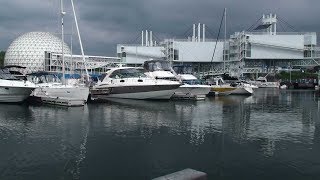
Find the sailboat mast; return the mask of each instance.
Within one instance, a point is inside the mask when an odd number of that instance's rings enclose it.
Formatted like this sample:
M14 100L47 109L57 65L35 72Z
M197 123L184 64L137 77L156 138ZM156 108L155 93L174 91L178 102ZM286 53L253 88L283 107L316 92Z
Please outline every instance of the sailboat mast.
M80 34L78 24L75 10L73 0L71 0L72 7L74 16L75 23L76 27L79 40L81 51L83 61L87 77L87 81L89 82L89 74L87 68L87 64L85 59L84 52L83 48Z
M60 0L61 6L61 31L62 47L61 45L62 51L61 49L62 53L62 75L63 73L62 81L64 85L65 83L65 69L64 54L64 17L65 13L63 9L63 0Z
M227 57L226 48L226 27L227 29L226 24L227 20L226 19L226 7L224 10L224 51L223 55L224 55L223 59L225 61L223 61L224 63L223 70L225 74L225 62L227 58L225 57Z

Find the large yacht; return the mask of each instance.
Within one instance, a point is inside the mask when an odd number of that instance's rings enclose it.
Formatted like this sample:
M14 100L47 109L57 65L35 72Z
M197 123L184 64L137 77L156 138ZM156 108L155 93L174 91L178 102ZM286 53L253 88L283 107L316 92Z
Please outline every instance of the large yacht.
M187 99L204 100L206 96L210 91L211 87L207 85L202 85L200 81L194 76L192 74L191 69L193 68L186 66L175 66L174 69L173 69L168 61L162 60L152 60L150 61L145 61L144 64L144 69L147 71L146 74L151 77L158 79L165 79L174 81L178 81L182 82L182 85L177 89L172 97L175 98L183 99Z
M157 79L151 78L146 76L141 69L130 67L120 67L116 68L109 69L105 74L103 74L97 84L92 87L91 92L91 100L104 100L110 98L138 99L170 99L174 92L181 84L177 81L173 81Z
M35 85L29 81L23 80L18 79L10 73L8 69L0 69L0 102L21 102L28 98L32 91L33 90L35 89Z

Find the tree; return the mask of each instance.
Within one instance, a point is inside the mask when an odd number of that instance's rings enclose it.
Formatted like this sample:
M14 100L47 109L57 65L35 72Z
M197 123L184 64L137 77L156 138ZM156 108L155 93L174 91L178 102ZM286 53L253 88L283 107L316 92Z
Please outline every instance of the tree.
M3 67L4 63L5 51L0 51L0 67Z

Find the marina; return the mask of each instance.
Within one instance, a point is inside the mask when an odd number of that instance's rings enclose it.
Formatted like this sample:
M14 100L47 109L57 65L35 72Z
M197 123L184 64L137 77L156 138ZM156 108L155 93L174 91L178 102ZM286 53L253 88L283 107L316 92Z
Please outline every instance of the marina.
M93 1L89 3L59 0L38 3L13 0L0 5L2 25L0 29L0 48L5 48L0 53L0 180L23 179L120 179L174 179L189 180L280 179L320 179L320 158L318 154L320 147L320 57L319 34L311 13L298 13L300 8L311 7L297 3L289 4L297 7L294 15L282 10L288 8L280 3L276 13L264 12L274 9L274 5L269 7L262 4L254 6L255 2L227 3L202 2L169 3L145 1L133 2ZM288 15L299 28L292 26L283 15ZM250 27L246 27L253 16L258 18Z

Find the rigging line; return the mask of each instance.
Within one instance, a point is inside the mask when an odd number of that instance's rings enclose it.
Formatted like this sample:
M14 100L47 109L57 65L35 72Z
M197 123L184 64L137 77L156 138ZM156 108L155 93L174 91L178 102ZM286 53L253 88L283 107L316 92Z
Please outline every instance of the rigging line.
M137 42L137 38L138 40L141 36L141 33L140 32L138 33L137 34L134 39L130 40L129 43L130 44Z
M153 33L153 35L154 39L158 41L158 43L162 40L155 34L157 33Z
M246 31L251 31L254 26L256 26L256 25L262 18L261 16L256 22L249 27Z
M290 24L280 17L278 17L279 20L285 24L290 28L295 31L297 31L294 26L290 25Z
M222 16L219 28L218 35L216 39L216 41L215 45L214 50L211 61L211 72L213 68L213 60L215 53L216 49L220 34L223 21L223 20L225 17L224 18L225 11L224 9L223 14L223 16Z
M190 34L191 33L187 33L193 28L193 24L191 27L184 32L182 36L184 37L188 34L186 33Z
M286 21L284 19L280 18L283 22L284 22L290 27L294 30L296 30L295 27L290 24Z
M286 30L282 24L283 23L279 23L280 27L282 28L285 33L286 31Z
M212 37L216 36L214 34L214 32L207 24L206 26L206 33L209 33Z

